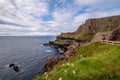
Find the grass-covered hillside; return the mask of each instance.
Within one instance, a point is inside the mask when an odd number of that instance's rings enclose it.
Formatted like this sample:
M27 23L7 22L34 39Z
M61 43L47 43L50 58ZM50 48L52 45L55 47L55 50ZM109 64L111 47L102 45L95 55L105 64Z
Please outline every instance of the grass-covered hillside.
M67 45L65 44L69 45L73 44L75 41L78 42L89 42L94 36L94 34L89 34L85 33L81 34L73 33L64 33L60 34L58 37L57 35L57 39L53 42L56 44L61 45Z
M78 51L75 56L71 57L69 61L67 62L61 62L55 66L54 70L51 71L51 72L43 74L43 75L36 78L35 80L120 80L120 45L111 45L99 43L92 43L94 44L84 45L78 48Z

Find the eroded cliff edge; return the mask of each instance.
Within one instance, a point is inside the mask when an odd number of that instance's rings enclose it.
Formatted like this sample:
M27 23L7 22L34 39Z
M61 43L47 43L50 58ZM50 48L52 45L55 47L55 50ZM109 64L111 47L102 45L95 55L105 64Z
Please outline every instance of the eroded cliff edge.
M86 22L84 24L80 25L78 29L74 32L70 33L61 33L61 34L57 36L55 41L51 41L49 44L49 45L54 47L59 48L59 49L64 51L64 54L62 55L51 57L47 59L46 63L45 68L44 68L46 72L48 72L53 69L54 65L61 61L66 61L72 56L74 56L77 51L78 46L82 45L82 44L90 42L91 40L96 42L100 40L103 35L107 38L105 39L112 40L116 40L120 41L120 15L116 16L114 16L102 18L98 18L90 19L86 20ZM97 36L94 35L98 34L97 35ZM95 40L92 40L93 39Z

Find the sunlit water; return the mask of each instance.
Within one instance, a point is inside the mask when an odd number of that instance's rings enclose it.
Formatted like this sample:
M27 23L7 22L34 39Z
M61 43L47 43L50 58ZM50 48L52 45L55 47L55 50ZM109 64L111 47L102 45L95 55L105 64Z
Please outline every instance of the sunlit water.
M45 64L46 59L51 56L59 55L58 51L54 48L46 47L41 44L46 43L47 43L47 42L55 39L55 37L40 37L34 36L36 37L0 37L0 80L31 80L37 76L37 75L41 75L43 72L43 68ZM13 70L14 69L9 68L9 64L12 64L10 63L14 63L19 66L21 71L17 73Z

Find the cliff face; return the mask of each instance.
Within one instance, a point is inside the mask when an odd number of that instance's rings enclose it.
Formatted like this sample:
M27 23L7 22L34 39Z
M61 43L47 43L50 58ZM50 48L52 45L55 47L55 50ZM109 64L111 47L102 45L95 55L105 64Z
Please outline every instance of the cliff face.
M55 65L61 61L68 61L68 59L72 56L74 56L77 51L77 49L79 45L78 43L75 43L73 44L68 47L67 46L67 51L62 55L51 57L50 57L47 59L45 67L44 66L45 72L48 72L52 70Z
M120 14L119 16L115 16L102 18L94 19L90 19L86 20L85 24L81 25L77 30L75 33L84 33L82 32L91 33L103 32L107 32L111 31L119 26L120 26Z
M118 40L120 41L120 15L119 16L115 16L102 18L94 19L90 19L86 20L85 24L83 24L77 29L78 30L72 33L62 33L59 35L57 37L55 41L48 43L51 45L61 49L62 51L63 49L65 53L62 55L49 58L47 60L45 67L45 71L50 71L54 66L56 64L60 61L65 61L63 60L67 61L68 60L70 56L72 56L76 53L77 49L77 47L81 44L88 42L90 42L92 39L92 42L96 42L101 40L101 36L105 35L104 36L106 37L107 36L106 40L107 39L114 40Z
M120 41L120 27L116 28L116 29L112 31L110 38L110 40L115 41Z

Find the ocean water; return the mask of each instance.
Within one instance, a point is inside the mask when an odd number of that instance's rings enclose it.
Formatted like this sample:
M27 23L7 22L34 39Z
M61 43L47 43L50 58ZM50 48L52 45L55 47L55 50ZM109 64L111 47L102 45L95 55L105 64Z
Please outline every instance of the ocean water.
M51 56L59 55L59 54L58 50L54 49L56 48L46 47L42 45L43 44L55 39L55 37L41 37L35 36L31 37L33 36L24 37L20 36L22 37L7 37L7 36L5 37L1 36L0 39L0 80L31 80L39 75L41 75L43 72L43 68L45 64L47 58ZM13 69L9 67L9 64L13 63L14 63L19 66L20 70L20 72L16 73Z

